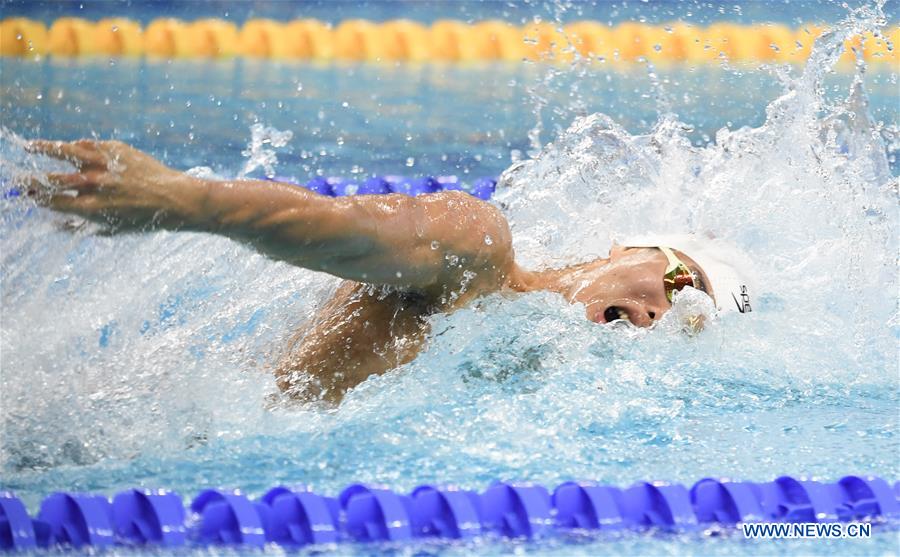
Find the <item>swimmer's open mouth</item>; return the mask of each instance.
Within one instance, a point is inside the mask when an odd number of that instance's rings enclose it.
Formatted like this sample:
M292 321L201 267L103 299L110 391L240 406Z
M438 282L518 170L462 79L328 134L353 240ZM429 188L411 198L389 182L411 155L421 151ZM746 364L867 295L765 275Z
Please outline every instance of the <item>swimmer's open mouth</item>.
M630 322L630 319L627 313L623 308L616 306L610 306L604 311L603 316L603 322L608 323L619 320L622 320Z

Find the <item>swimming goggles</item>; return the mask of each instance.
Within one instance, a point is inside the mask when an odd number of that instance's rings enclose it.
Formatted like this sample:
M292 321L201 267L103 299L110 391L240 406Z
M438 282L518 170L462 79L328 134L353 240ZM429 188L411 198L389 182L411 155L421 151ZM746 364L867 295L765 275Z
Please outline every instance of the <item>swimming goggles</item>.
M677 257L671 248L659 246L659 249L663 252L667 259L668 263L663 279L666 297L670 303L673 301L675 292L681 290L687 286L698 288L698 284L695 273L682 261Z
M670 303L674 301L674 292L682 290L687 285L705 292L695 273L682 261L677 257L671 248L660 246L658 248L663 252L667 259L668 263L663 279L666 297ZM701 315L693 315L687 317L684 328L685 332L691 335L698 333L704 327L704 317Z

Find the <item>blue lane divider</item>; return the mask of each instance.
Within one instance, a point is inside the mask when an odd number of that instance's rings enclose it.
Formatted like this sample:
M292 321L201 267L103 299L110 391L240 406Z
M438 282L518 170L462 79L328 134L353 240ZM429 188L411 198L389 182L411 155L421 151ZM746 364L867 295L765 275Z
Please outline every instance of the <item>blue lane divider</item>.
M339 177L316 177L303 184L294 178L277 176L272 178L263 177L263 179L300 186L321 195L336 197L396 193L412 196L443 191L463 191L484 200L490 199L496 189L497 181L492 178L484 177L475 179L471 184L464 184L457 176L419 177L389 176L353 180ZM6 199L18 197L22 194L17 188L7 189L3 189L0 198Z
M456 176L434 176L412 177L388 175L356 179L337 177L316 177L304 183L293 178L278 176L264 179L303 187L318 194L336 197L396 193L412 196L443 191L463 191L484 200L490 199L496 189L497 179L486 177L477 178L467 185Z
M688 490L683 485L677 484L670 485L646 482L640 482L622 492L620 507L625 522L632 528L651 527L666 529L695 526L697 521Z
M553 494L552 499L553 506L556 510L556 526L563 529L610 530L617 530L624 526L623 518L620 511L621 503L621 491L616 488L612 487L579 482L566 482L557 487Z
M238 492L230 492L210 489L202 492L191 502L191 509L199 518L199 527L196 531L197 541L203 545L247 545L261 547L266 543L267 506L264 502L255 504Z
M143 491L134 489L120 493L114 497L112 504L113 525L116 536L121 543L132 545L144 545L177 546L184 545L187 535L187 529L185 525L185 513L182 501L178 495L171 492L159 491L160 492Z
M414 534L418 537L434 537L454 539L465 539L481 534L482 526L479 510L480 504L476 492L451 488L443 489L428 485L416 487L411 495L413 502Z
M344 489L340 495L340 503L345 515L344 529L354 541L403 541L413 537L412 514L412 498L382 488L370 487L363 484L354 484Z
M480 499L482 526L485 530L495 532L506 537L520 537L530 538L543 536L553 526L551 499L546 489L539 485L519 485L497 482L487 489Z
M33 521L28 514L24 504L11 493L7 492L0 492L0 548L5 550L16 549L26 550L37 547L38 543Z
M718 481L714 479L702 479L693 486L690 494L698 520L703 523L710 523L733 524L755 520L764 516L761 504L754 489L753 484L742 482Z
M314 544L334 543L339 540L340 524L340 509L337 499L321 496L305 489L296 491L280 486L272 489L264 495L263 500L271 509L269 527L269 536L271 541L284 546L299 546Z
M103 495L84 494L54 493L42 502L38 516L39 521L49 526L48 545L67 545L77 548L88 546L99 547L112 546L115 542L114 532L112 524L112 505Z
M732 526L744 522L769 522L900 521L900 482L891 485L879 477L848 475L833 484L782 475L772 482L757 483L703 478L689 489L679 483L639 482L625 489L588 482L564 482L551 492L537 484L495 482L482 493L432 485L417 486L409 495L373 485L353 484L344 489L337 498L323 496L303 487L275 486L255 501L236 491L205 489L194 498L187 513L181 497L173 492L136 489L119 493L111 501L102 495L58 492L43 500L37 518L31 518L22 502L11 492L0 492L0 551L17 551L38 548L101 548L115 545L164 547L230 545L261 547L268 542L290 547L341 542L396 542L424 538L466 539L485 534L528 539L550 536L568 530L638 530L687 531L713 523Z

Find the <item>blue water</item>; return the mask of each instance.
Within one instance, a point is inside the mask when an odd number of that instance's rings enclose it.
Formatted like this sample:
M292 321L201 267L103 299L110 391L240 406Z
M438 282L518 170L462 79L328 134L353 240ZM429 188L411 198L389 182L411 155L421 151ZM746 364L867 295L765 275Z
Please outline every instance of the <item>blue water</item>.
M612 239L640 232L700 230L742 245L758 264L766 292L754 315L715 320L700 336L685 338L665 323L651 332L610 329L584 321L583 310L548 294L486 298L473 307L433 319L428 347L413 363L362 384L336 410L291 406L277 402L270 370L289 334L311 316L337 284L334 279L267 260L225 239L181 232L109 237L93 226L10 199L0 204L0 298L2 314L0 488L14 490L35 511L42 497L55 490L113 492L130 486L170 487L189 497L204 487L239 487L255 496L279 482L302 482L331 495L352 481L371 481L403 491L428 481L482 489L494 478L554 483L581 477L621 485L648 478L686 482L719 475L763 482L787 472L834 480L847 473L875 473L893 481L900 477L897 349L898 127L897 74L889 68L830 73L833 53L823 46L810 69L588 69L560 70L533 66L322 66L268 62L24 61L0 58L1 178L8 181L27 168L49 169L49 162L24 155L21 138L113 137L133 143L178 168L236 177L245 167L254 123L294 133L286 148L277 149L276 174L298 177L379 173L476 176L505 174L496 200L513 224L518 258L532 267L564 264L603 254ZM487 540L471 545L420 545L408 550L349 545L344 552L599 554L897 553L896 525L887 525L868 541L758 543L704 533L603 535L528 543Z

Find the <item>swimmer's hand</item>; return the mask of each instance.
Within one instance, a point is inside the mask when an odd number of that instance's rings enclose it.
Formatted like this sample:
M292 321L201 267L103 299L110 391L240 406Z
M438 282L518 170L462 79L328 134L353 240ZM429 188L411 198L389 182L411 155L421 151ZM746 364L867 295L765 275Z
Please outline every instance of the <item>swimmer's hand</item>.
M458 300L463 291L469 296L500 289L514 262L508 223L496 208L465 193L452 191L414 197L399 194L367 195L330 198L293 185L257 180L205 180L172 170L150 156L119 142L82 140L70 143L33 140L27 147L32 152L70 161L78 172L31 178L29 193L50 208L114 226L114 230L188 230L218 234L245 243L270 258L355 281L416 291L434 300Z
M69 143L56 141L36 140L28 143L25 149L32 153L40 154L70 162L77 170L72 173L51 173L44 176L32 176L28 185L28 194L40 203L55 210L73 214L121 229L134 229L177 226L185 221L192 205L198 201L200 192L192 193L183 174L167 167L152 157L121 142L82 140Z

